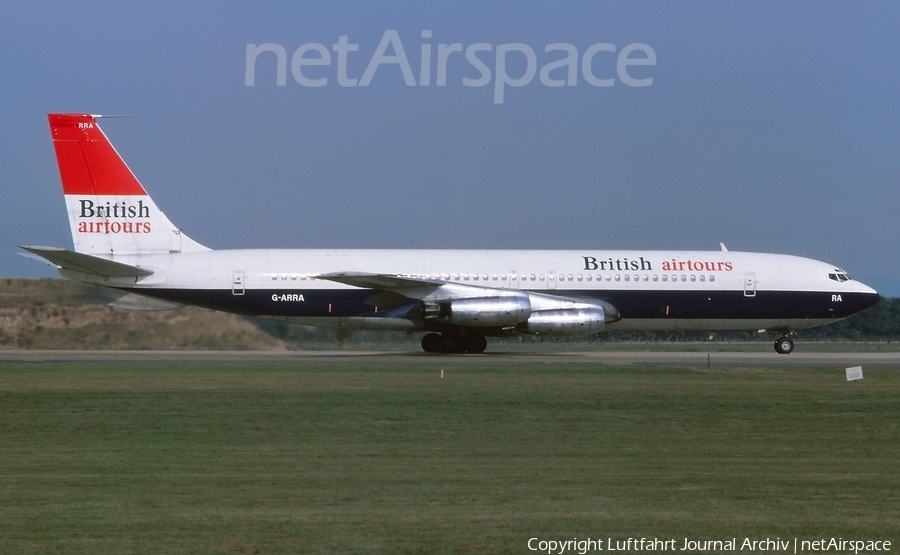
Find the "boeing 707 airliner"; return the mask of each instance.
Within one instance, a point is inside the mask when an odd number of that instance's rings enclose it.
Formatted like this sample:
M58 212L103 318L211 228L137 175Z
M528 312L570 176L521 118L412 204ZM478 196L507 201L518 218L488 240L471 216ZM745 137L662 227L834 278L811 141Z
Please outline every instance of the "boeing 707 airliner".
M55 265L63 277L83 282L88 299L117 307L152 310L192 305L227 312L306 325L425 333L420 344L425 352L480 353L486 350L487 338L521 335L584 336L607 330L763 330L775 334L775 351L786 355L794 349L790 331L831 323L878 303L878 293L833 265L795 256L728 251L724 246L717 251L497 250L380 250L284 249L212 250L189 238L162 213L101 130L94 114L49 114L49 121L75 249L34 246L21 247Z

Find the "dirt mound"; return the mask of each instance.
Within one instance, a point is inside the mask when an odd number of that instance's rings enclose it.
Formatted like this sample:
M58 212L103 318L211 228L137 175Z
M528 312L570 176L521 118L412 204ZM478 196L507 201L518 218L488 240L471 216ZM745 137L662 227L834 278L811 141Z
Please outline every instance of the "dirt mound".
M90 349L231 350L282 350L286 348L284 342L267 334L242 317L193 307L164 311L137 311L113 308L85 301L81 284L61 279L2 279L0 283L0 349L65 349L86 350Z

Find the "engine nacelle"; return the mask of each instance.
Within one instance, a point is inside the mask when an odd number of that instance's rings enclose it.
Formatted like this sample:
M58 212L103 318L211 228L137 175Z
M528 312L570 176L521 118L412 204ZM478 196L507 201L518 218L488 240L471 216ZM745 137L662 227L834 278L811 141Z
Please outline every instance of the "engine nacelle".
M558 336L570 336L589 335L603 330L606 316L602 307L596 306L583 306L575 308L544 310L532 312L527 321L517 326L517 331L534 334Z
M440 303L439 319L457 325L477 326L481 327L512 326L526 321L531 314L531 303L527 293L519 291L511 291L505 290L495 297L465 298Z

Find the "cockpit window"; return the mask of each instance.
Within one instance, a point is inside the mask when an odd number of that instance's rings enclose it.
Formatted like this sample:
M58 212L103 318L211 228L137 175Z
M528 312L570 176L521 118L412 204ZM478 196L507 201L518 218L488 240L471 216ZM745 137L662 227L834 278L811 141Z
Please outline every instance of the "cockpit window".
M849 281L852 279L844 271L837 269L832 273L828 274L829 279L842 283L843 282Z

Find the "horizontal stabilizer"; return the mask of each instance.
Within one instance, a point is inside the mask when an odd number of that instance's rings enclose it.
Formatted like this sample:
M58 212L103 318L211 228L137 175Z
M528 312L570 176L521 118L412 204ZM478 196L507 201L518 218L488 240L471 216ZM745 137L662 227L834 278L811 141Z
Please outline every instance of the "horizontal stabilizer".
M24 250L39 256L64 269L82 273L111 278L144 277L154 274L151 270L143 269L138 267L64 249L52 247L32 246L19 246Z

